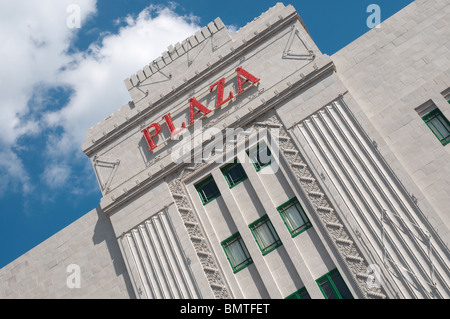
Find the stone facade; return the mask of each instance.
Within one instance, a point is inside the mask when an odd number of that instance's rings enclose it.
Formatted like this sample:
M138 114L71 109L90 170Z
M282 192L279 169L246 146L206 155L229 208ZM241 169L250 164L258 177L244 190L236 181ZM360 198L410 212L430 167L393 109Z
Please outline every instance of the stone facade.
M446 13L450 6L438 1L424 0L415 2L331 57L321 53L312 40L294 8L279 3L232 35L218 18L184 41L169 47L162 55L125 80L132 101L107 118L88 130L82 149L90 158L103 195L99 207L0 271L1 284L0 297L71 298L285 298L304 288L311 298L324 298L318 280L337 271L354 298L449 298L449 228L446 200L449 196L448 148L439 143L421 118L420 112L434 104L450 119L449 106L445 100L450 88L449 57ZM304 210L308 227L294 236L279 208L295 198ZM265 253L250 227L260 219L265 219L279 240L277 248ZM246 267L236 270L223 244L237 235L249 254ZM249 159L249 151L264 142L271 150L271 163L258 171ZM246 178L238 185L230 185L224 177L223 166L237 158ZM213 178L220 196L205 205L198 193L198 185L207 178ZM67 266L73 264L80 266L82 282L80 288L69 288ZM177 135L171 133L177 128L182 128Z
M106 215L98 208L88 213L70 225L0 270L0 298L71 298L134 298L134 292L116 239L112 230L112 226ZM75 274L75 270L70 265L78 265L80 277L79 288L70 285L77 282L71 280L71 275Z

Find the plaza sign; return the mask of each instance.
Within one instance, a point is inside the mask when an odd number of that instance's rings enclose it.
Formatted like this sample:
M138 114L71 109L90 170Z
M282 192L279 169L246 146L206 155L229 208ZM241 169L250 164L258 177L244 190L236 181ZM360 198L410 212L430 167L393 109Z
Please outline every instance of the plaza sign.
M219 108L226 103L235 97L235 95L231 91L225 99L224 98L225 77L220 79L209 87L209 92L212 93L217 86L216 101L216 108ZM261 80L245 70L241 67L236 69L238 90L236 96L237 96L244 92L248 86L244 89L244 85L249 82L252 86ZM196 115L205 116L212 111L198 101L196 97L189 98L189 125L194 124ZM151 123L148 127L141 131L144 135L146 141L149 147L150 152L154 150L157 146L153 139L161 133L161 125L158 123ZM169 130L171 138L186 128L185 122L183 122L180 128L176 128L172 121L170 112L162 117L163 118Z

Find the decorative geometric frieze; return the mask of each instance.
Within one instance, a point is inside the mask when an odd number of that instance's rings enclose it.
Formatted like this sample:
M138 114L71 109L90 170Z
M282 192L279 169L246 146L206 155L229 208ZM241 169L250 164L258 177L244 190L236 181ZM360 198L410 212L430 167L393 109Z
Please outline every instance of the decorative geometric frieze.
M185 256L177 238L172 224L166 210L154 215L129 231L123 234L119 239L134 287L139 298L160 299L186 299L199 298L200 296L194 281L194 277L189 266L189 262Z
M305 42L300 35L300 31L294 26L292 25L288 40L282 54L283 58L297 59L306 60L314 60L315 56L314 52L308 48Z
M274 128L279 130L273 130L272 134L278 131L278 136L271 137L279 140L280 155L286 160L292 173L301 188L305 193L321 222L320 226L326 231L356 284L365 298L387 298L386 294L381 287L367 285L368 271L368 264L357 245L315 178L296 146L292 143L291 138L276 115L271 114L263 116L244 127L245 132L251 128L258 129L265 129L269 132ZM168 184L184 223L204 270L216 298L227 298L231 297L220 269L217 265L211 249L187 194L184 188L184 181L207 165L207 163L190 163L178 173ZM238 136L237 142L241 141L243 136ZM234 147L234 145L225 144L224 147Z
M202 268L216 299L230 299L232 296L223 278L224 278L219 266L218 266L211 249L207 241L206 236L198 220L196 213L184 188L183 181L186 177L196 171L203 164L196 164L194 163L180 171L175 178L168 182L168 185L171 192L192 244L200 261Z
M424 214L396 176L353 115L352 115L342 97L303 120L293 129L294 134L310 156L318 161L318 167L325 172L344 201L352 217L361 228L367 241L365 245L370 246L371 255L383 269L385 275L390 276L389 283L397 293L403 294L407 298L446 298L450 291L448 283L449 274L448 261L449 251L439 238L438 234L428 222ZM340 227L331 219L325 226L336 238ZM347 244L340 239L336 243L342 251ZM351 252L346 255L353 263L358 261ZM364 280L364 273L359 273L359 277ZM345 248L350 251L351 246ZM322 214L322 209L317 210Z
M113 179L116 172L120 163L120 160L99 159L96 155L93 160L93 167L102 191L108 192Z
M266 117L256 122L253 126L260 127L275 127L279 128L278 133L280 156L286 160L293 175L304 192L320 221L323 228L330 238L356 284L365 298L388 298L382 287L371 286L367 285L368 264L349 232L319 184L306 163L300 152L293 143L289 134L283 126L276 115L267 115Z

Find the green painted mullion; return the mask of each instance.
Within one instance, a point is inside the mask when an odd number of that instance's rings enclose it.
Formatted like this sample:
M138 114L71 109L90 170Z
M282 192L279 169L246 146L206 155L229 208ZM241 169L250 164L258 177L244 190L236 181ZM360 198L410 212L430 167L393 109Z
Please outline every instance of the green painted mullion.
M264 249L266 248L261 247L260 241L258 240L262 240L261 238L255 229L252 229L252 234L254 237L255 241L256 241L259 248L262 254L263 252L264 254Z
M239 233L236 233L225 240L221 242L223 248L226 256L234 273L236 273L245 268L253 262L247 250L244 246L245 246ZM229 247L234 244L238 244L243 253L246 258L242 262L238 264L234 255Z
M331 273L335 271L333 271L327 274L328 280L335 294L338 298L339 299L343 299L343 298L339 291L335 285L334 282L331 277Z
M427 120L426 124L438 140L440 141L440 138L436 133L434 129L435 129L434 124L431 128L430 123L432 121L428 122Z
M431 119L430 122L434 129L433 131L440 141L442 141L443 137L442 133L440 131L435 125L434 121L433 120L436 119L438 120L436 121L439 121L439 117L435 117L435 119L434 117L432 121ZM441 137L437 136L438 133Z
M306 287L304 287L302 288L290 295L284 298L285 299L311 299L307 290L306 291ZM301 298L302 293L306 293L309 298Z
M438 108L437 108L422 117L423 120L433 133L436 137L441 143L443 145L447 145L450 141L450 133L448 129L447 128L450 124L447 119ZM433 121L435 120L439 122L443 127L447 133L448 135L444 136L445 132L441 132L435 125Z
M450 136L450 132L447 127L450 126L450 125L443 116L439 116L438 119L438 120L441 124L442 126L445 130L447 134L444 138L443 136L444 139ZM445 136L442 134L441 134L441 135Z
M267 255L269 253L278 247L282 245L282 243L271 222L267 215L263 216L254 222L249 225L249 227L255 240L257 243L263 256ZM265 225L267 225L269 232L272 237L274 241L270 244L265 242L265 240L261 237L262 227Z
M248 155L251 161L257 172L258 172L263 168L271 164L271 160L270 159L268 163L263 163L259 162L258 157L260 149L263 147L270 155L268 155L269 157L271 156L271 152L269 148L266 144L267 143L261 143L256 146L248 151L247 150L247 155ZM255 155L254 157L256 158L250 157L250 154L254 154Z
M249 226L256 242L257 242L258 246L260 249L261 253L265 254L264 253L264 252L267 247L259 233L257 229L258 228L258 224L261 224L263 220L267 219L267 215L265 215L257 220L251 224ZM264 247L261 247L261 243L262 245L263 243Z
M212 181L215 183L215 182L212 176L209 176L202 181L194 185L203 204L204 206L218 197L222 195L221 194L216 185L217 190L215 194L209 199L208 200L204 190L203 187Z
M324 276L322 276L322 277L316 280L316 282L319 287L319 288L323 295L325 299L328 299L328 297L323 289L321 283L320 285L320 281L322 281ZM327 281L328 283L328 279L325 278Z

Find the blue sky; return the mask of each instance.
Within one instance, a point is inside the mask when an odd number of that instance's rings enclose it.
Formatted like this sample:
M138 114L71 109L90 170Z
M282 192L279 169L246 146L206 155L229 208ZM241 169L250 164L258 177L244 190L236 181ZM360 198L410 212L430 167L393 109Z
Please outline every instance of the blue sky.
M252 0L203 1L95 0L16 0L0 2L0 91L2 98L0 102L0 213L0 269L99 205L101 194L91 164L80 148L87 129L125 104L130 99L122 80L156 58L170 45L183 40L219 16L231 31L238 29L275 5L276 1ZM321 0L315 1L293 0L282 3L292 5L297 9L313 39L323 53L331 55L369 30L366 21L370 14L366 10L369 4L379 4L382 21L408 5L413 0L341 0ZM80 9L80 28L70 28L66 20L75 12L67 9L74 4Z

